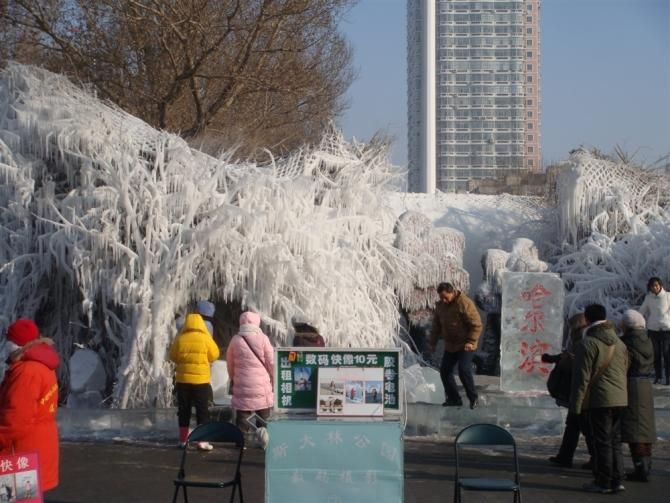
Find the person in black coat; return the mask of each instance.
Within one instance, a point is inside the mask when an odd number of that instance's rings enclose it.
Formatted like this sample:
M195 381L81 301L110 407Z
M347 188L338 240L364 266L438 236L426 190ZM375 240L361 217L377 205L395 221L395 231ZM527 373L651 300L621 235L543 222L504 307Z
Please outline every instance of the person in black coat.
M645 320L640 312L633 310L628 310L624 313L621 323L622 335L621 339L625 344L628 350L629 364L627 376L628 398L628 405L622 418L622 441L628 443L634 466L634 472L626 474L627 480L645 482L649 480L651 467L652 445L656 437L655 418L652 383L654 375L654 355L653 344L647 333Z
M558 372L557 393L551 393L556 400L557 405L564 407L569 407L572 369L574 357L572 352L574 347L582 338L582 332L587 324L584 314L580 313L571 317L568 321L568 333L564 345L564 352L554 355L542 354L542 362L553 363L557 366L554 372ZM589 454L592 455L592 447L587 432L586 424L580 415L568 412L566 416L565 428L558 454L547 458L550 462L559 466L570 468L573 464L573 457L579 442L580 432L584 435L585 440ZM588 461L581 468L590 469L593 461Z

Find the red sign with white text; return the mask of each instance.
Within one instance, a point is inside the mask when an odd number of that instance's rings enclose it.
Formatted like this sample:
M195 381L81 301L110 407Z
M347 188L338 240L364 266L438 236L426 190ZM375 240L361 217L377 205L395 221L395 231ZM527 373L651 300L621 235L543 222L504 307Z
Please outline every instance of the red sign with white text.
M0 502L43 503L42 493L39 486L39 465L37 453L22 453L20 454L0 454Z

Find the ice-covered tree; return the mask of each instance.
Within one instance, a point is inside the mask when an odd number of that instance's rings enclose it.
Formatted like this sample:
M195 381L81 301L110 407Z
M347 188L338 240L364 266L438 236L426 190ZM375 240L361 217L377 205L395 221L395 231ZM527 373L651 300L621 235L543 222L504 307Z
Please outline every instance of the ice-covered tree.
M84 343L101 354L114 385L112 401L118 407L168 405L171 395L172 369L165 352L174 334L174 317L194 298L203 297L235 301L262 314L265 328L279 344L287 341L287 323L299 311L315 321L331 346L385 347L395 344L398 291L408 291L415 274L415 259L395 247L387 229L393 218L381 200L382 190L395 174L388 161L387 146L380 142L347 144L336 131L324 137L320 145L261 165L235 164L199 153L175 135L152 129L142 121L96 99L60 76L32 67L10 64L0 75L0 174L2 178L0 226L0 326L19 316L36 316L45 335L53 337L67 365L74 341Z
M564 244L563 250L552 269L560 273L567 287L566 302L567 314L572 314L592 302L600 302L607 306L611 317L616 318L625 308L639 304L648 278L655 275L669 280L670 261L670 178L629 164L596 157L584 149L577 149L560 169L557 176L557 192L561 238Z

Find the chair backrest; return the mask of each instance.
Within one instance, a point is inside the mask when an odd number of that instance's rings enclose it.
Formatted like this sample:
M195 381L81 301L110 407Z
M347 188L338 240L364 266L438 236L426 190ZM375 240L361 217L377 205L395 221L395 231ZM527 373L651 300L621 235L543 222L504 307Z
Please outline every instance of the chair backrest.
M505 429L494 424L480 423L468 426L459 432L454 441L455 460L454 489L454 501L461 502L461 492L463 488L475 490L498 491L514 491L514 501L520 503L521 499L520 473L517 447L513 436ZM472 477L460 478L461 464L459 452L460 448L465 446L494 446L505 447L505 451L511 451L511 463L497 463L495 470L514 474L514 480L507 478ZM478 467L481 468L481 462L477 462Z
M239 473L241 463L244 450L244 435L238 427L231 423L219 421L214 421L199 425L191 432L188 438L188 442L210 442L233 443L239 451L237 460L236 473ZM182 454L178 476L179 480L185 478L185 468L188 450L186 447Z
M512 435L502 427L492 424L481 423L471 425L463 429L457 436L455 440L455 444L474 445L506 445L515 446L515 441Z
M238 427L231 423L219 421L214 421L199 425L191 432L188 438L189 442L198 442L202 441L215 442L228 442L233 443L240 448L244 448L244 435Z
M515 474L515 480L518 485L520 476L517 448L514 438L508 431L501 427L493 424L483 423L477 423L469 426L460 431L456 437L454 442L455 458L455 479L459 480L460 462L459 446L511 446L513 467Z

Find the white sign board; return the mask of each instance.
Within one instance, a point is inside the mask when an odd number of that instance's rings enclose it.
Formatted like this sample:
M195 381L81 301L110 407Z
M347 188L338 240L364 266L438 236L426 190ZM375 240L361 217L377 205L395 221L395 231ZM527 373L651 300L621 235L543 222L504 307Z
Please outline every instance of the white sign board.
M541 358L542 353L560 354L563 334L563 321L564 289L563 282L558 275L549 273L527 273L505 272L502 277L501 348L501 391L529 391L533 390L546 391L546 379L554 364L542 363Z
M319 369L317 401L317 415L322 416L383 416L384 408L383 394L384 390L384 376L382 368L337 367Z

